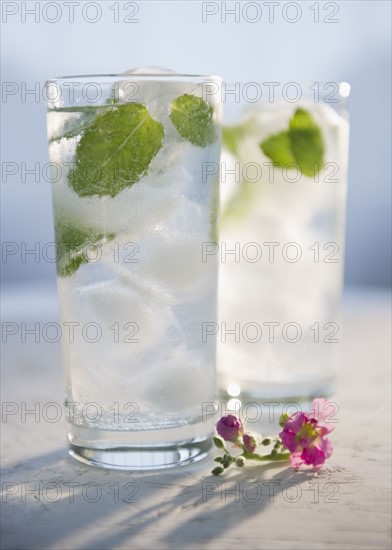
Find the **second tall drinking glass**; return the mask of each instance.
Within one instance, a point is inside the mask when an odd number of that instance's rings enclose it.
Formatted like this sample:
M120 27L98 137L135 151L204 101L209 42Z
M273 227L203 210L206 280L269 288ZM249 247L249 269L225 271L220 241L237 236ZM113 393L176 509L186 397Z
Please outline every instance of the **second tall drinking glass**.
M347 184L348 146L348 124L346 106L349 89L348 83L276 83L274 88L252 82L238 87L238 102L233 102L233 84L225 104L225 113L243 106L242 118L224 128L224 152L221 169L222 219L220 230L220 308L218 368L220 372L221 387L226 397L244 401L255 399L305 398L329 394L333 390L341 337L339 306L343 275L345 203Z

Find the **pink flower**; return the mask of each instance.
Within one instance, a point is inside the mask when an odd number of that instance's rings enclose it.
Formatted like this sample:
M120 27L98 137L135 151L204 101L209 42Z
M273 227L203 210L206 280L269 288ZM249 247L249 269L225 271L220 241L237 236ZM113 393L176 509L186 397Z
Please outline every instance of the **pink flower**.
M325 436L332 431L332 427L326 426L324 421L328 414L325 409L326 400L321 398L313 401L311 411L307 414L300 412L295 413L286 420L280 435L283 445L291 452L290 461L293 467L298 468L305 465L319 468L332 453L333 449L331 442Z
M240 419L233 415L226 415L221 418L216 424L216 429L218 433L224 440L229 441L235 441L242 432L243 434L243 427Z
M331 422L328 422L328 418L332 416L334 411L333 403L329 402L324 398L318 398L313 400L309 414L312 418L316 419L319 427L324 427L325 433L329 433L334 430L334 426L331 426Z

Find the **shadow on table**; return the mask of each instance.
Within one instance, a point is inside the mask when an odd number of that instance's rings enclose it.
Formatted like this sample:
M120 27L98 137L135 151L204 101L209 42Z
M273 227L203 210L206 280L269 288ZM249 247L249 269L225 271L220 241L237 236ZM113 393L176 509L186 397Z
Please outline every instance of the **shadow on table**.
M171 499L153 505L141 511L132 517L132 531L125 529L115 535L115 544L120 545L126 542L131 533L133 538L149 530L156 519L172 516L176 517L175 526L160 540L163 548L178 549L192 548L205 542L220 538L241 523L241 521L260 513L277 499L282 491L290 487L298 486L312 478L314 474L307 472L296 472L289 468L282 470L282 464L269 464L256 468L250 468L252 472L238 471L227 478L210 476L196 482L194 487L186 487ZM109 548L113 542L113 538L109 537L98 539L104 548ZM268 473L279 468L277 473L269 478Z
M225 477L205 476L205 461L184 468L153 473L132 473L91 468L77 462L66 454L65 448L29 460L28 464L21 462L4 471L2 516L5 530L3 545L4 550L46 548L108 549L116 547L136 547L132 540L144 535L146 540L159 541L159 548L186 548L221 537L244 519L263 512L289 486L297 486L313 476L309 473L298 473L288 468L282 470L282 464L268 464L243 470L234 469ZM270 476L278 468L277 474Z

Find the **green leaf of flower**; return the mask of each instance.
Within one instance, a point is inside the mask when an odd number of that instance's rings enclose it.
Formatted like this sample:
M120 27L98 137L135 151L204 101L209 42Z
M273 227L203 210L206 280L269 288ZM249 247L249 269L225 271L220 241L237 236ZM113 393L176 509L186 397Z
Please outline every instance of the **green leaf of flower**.
M233 462L235 459L234 457L229 454L225 454L222 459L222 464L225 469L229 467Z
M289 417L290 417L288 413L283 413L285 414L280 415L279 420L279 425L282 427L284 427L285 424Z
M102 114L98 114L85 130L76 148L75 165L69 172L69 184L80 197L99 196L109 195L113 197L126 188L138 181L146 173L151 161L161 148L164 135L163 125L152 118L145 106L137 103L129 103L115 106Z
M216 139L213 118L213 107L201 98L191 95L185 94L172 101L170 118L174 126L182 137L193 144L200 147L205 147L210 144Z
M214 436L213 438L213 442L218 449L225 449L225 443L222 437L218 436Z
M114 238L114 233L106 234L85 228L79 227L72 220L61 218L57 218L55 226L57 253L57 273L61 276L72 276L82 264L88 263L88 248L99 247L105 242Z

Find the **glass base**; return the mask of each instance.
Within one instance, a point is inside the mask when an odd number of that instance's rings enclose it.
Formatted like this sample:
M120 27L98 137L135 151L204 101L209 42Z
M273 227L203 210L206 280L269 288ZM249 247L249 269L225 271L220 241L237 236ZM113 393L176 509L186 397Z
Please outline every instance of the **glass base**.
M197 422L154 429L148 429L139 422L132 424L133 430L117 429L108 430L100 426L84 426L68 423L68 435L69 451L72 456L85 464L97 467L110 469L139 471L165 469L189 464L204 459L212 445L213 417L207 419L197 418ZM117 428L124 427L124 423L118 423Z
M152 447L148 448L144 447L136 448L125 447L101 449L84 447L72 444L69 447L69 454L80 462L91 466L108 469L142 471L164 469L187 465L200 460L206 457L211 446L211 439L203 441L170 447Z
M283 383L275 383L243 380L222 376L220 382L220 388L219 392L221 398L228 400L234 397L239 399L243 402L268 400L277 401L312 401L313 398L320 397L327 397L334 393L335 385L335 381L334 377L330 377L311 381L306 381Z

